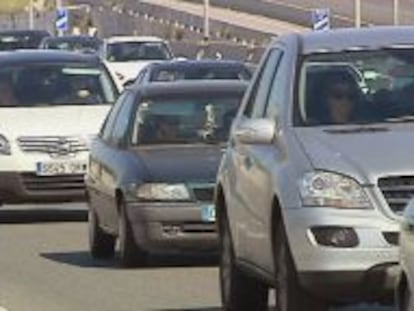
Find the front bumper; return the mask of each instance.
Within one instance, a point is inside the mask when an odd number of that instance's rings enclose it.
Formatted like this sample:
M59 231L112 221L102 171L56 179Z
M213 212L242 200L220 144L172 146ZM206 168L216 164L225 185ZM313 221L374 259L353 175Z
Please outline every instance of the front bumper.
M382 296L392 293L398 271L398 244L389 240L389 234L398 234L399 230L398 223L385 217L378 210L343 210L327 208L300 208L285 210L285 226L292 253L300 281L305 289L319 296L336 300L356 300ZM352 228L358 238L358 244L353 247L343 247L323 246L316 240L311 228L321 228L325 227Z
M128 203L126 207L128 216L134 235L136 243L144 250L152 253L205 251L208 252L214 252L218 250L218 236L215 222L203 220L202 213L202 207L197 205L197 203Z
M54 177L41 177L29 172L0 172L0 203L37 203L60 202L76 202L85 201L85 196L84 175L52 176Z

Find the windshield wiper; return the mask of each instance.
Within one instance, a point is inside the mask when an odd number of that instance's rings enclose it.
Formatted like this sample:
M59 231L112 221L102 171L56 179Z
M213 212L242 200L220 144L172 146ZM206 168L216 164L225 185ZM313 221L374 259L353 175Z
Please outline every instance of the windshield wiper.
M394 123L405 123L414 122L414 115L404 115L406 116L395 117L386 119L385 122Z
M368 133L385 132L390 130L386 127L374 126L353 126L355 127L344 128L326 129L323 131L332 134L345 134L364 133Z

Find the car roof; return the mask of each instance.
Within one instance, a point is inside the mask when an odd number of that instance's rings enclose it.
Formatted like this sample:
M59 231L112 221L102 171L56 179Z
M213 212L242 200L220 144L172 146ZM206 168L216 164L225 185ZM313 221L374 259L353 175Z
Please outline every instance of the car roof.
M107 38L105 41L110 44L110 43L127 42L163 42L165 41L161 38L153 36L112 36L114 37Z
M0 52L0 64L23 63L33 63L37 62L41 63L66 62L73 62L84 63L97 64L101 62L98 56L91 55L87 55L79 53L56 50L17 50L15 51L10 51Z
M69 36L52 37L48 37L44 39L47 41L63 41L68 40L72 41L81 40L91 40L100 41L102 40L96 37L85 35L67 35Z
M184 81L172 82L156 82L143 85L133 86L129 87L141 96L145 98L158 97L180 96L187 95L199 95L231 94L238 93L243 94L249 84L245 81L235 80L222 80L218 81L212 80L195 81L197 80L190 81L182 80Z
M176 60L172 61L155 62L147 66L153 69L162 69L184 68L191 67L189 68L199 67L203 68L210 67L218 67L222 68L229 67L245 67L245 64L243 62L230 60Z
M289 35L285 37L294 36L298 38L301 49L301 54L305 54L336 52L344 51L367 50L373 50L385 48L400 47L414 47L414 27L410 26L376 26L357 29L353 28L336 29L327 31L306 32ZM276 43L279 40L275 39Z

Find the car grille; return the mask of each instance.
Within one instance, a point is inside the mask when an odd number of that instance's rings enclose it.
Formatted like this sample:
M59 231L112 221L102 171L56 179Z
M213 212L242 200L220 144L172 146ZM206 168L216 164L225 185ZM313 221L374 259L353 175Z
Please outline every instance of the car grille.
M38 176L34 174L28 173L21 175L23 183L25 187L28 191L60 191L58 192L65 191L71 192L76 191L83 191L85 188L84 179L84 175L77 175L55 176Z
M46 153L54 155L65 155L72 154L84 151L88 151L88 146L77 137L61 136L38 136L36 137L19 137L17 141L20 148L23 152L32 153L30 152L42 153Z
M198 188L192 188L193 193L196 200L202 202L211 202L213 201L214 193L214 188L212 187L202 187Z
M185 233L215 233L217 230L217 226L213 223L214 224L196 223L185 223L181 224L181 231Z
M414 176L400 176L396 177L391 177L379 178L378 185L382 192L389 206L394 213L401 215L409 201L414 195Z

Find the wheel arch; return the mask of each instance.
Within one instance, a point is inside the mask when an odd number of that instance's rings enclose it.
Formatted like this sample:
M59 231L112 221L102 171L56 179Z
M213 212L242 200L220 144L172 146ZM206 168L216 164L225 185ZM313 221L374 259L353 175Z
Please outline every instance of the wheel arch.
M397 309L399 311L403 311L403 305L404 295L406 290L409 285L408 280L406 273L402 270L398 279L396 288L395 293L395 298Z

